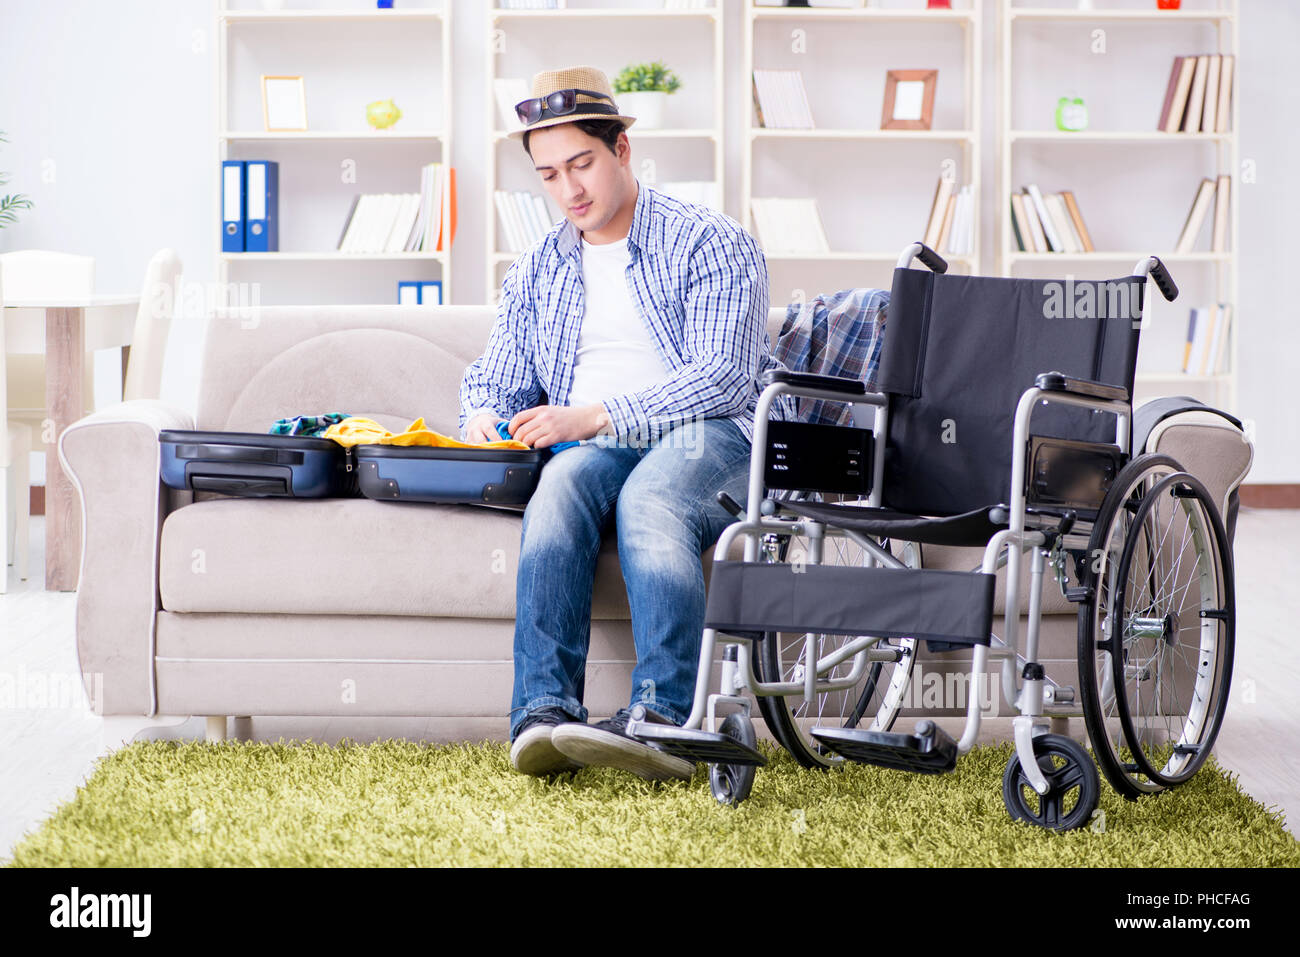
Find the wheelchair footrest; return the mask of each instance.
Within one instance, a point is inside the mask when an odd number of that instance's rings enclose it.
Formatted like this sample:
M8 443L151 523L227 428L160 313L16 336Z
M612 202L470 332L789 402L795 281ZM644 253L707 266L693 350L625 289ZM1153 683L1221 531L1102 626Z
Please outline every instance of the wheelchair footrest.
M642 724L635 735L637 740L653 745L674 756L699 763L714 764L765 766L767 762L761 753L724 734L668 725Z
M879 732L846 728L812 728L810 733L818 742L854 762L928 774L946 773L955 769L958 752L956 741L931 720L918 721L914 734Z

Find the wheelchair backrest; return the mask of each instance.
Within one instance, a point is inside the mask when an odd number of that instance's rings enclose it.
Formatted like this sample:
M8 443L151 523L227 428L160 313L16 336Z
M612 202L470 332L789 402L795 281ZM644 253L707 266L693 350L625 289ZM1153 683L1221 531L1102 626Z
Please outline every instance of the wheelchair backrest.
M1018 279L937 274L925 269L895 269L877 386L890 397L883 505L918 514L949 515L1010 501L1013 423L1017 402L1041 372L1058 371L1070 376L1120 386L1132 392L1145 285L1143 276L1100 281ZM1115 416L1057 404L1035 408L1030 433L1107 444L1115 442Z

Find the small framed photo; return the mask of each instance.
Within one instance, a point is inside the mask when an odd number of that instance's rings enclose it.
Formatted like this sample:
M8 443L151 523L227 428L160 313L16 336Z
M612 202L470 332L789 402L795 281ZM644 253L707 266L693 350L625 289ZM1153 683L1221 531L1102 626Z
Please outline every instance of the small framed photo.
M262 99L265 130L269 132L278 131L304 131L308 129L305 101L305 88L302 76L282 76L262 75Z
M931 127L938 69L921 70L891 70L887 72L881 126L885 130L929 130Z

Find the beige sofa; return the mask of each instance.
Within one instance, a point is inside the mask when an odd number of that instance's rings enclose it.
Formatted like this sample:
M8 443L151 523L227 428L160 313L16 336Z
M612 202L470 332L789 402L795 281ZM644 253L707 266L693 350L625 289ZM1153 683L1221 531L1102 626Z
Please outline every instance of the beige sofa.
M204 351L196 416L156 400L134 400L87 416L60 435L59 454L81 496L85 537L77 599L77 648L86 689L105 718L106 748L131 739L142 728L205 715L211 737L223 736L226 715L422 716L443 740L505 738L512 679L514 592L520 528L519 513L482 507L383 503L364 499L245 499L170 490L159 482L158 432L167 428L264 432L281 416L336 411L367 416L396 431L422 415L432 429L457 435L458 387L465 366L481 353L495 316L491 307L316 306L220 312L210 320ZM634 654L627 601L611 533L597 563L586 698L593 716L608 715L627 702ZM1163 429L1161 444L1202 477L1223 504L1249 468L1250 446L1214 422L1178 424ZM1049 586L1043 640L1049 673L1074 681L1075 610ZM978 553L926 548L926 565L972 568ZM952 653L923 662L930 672L958 669L964 656ZM784 310L773 309L769 329L774 341ZM712 554L701 559L707 576Z

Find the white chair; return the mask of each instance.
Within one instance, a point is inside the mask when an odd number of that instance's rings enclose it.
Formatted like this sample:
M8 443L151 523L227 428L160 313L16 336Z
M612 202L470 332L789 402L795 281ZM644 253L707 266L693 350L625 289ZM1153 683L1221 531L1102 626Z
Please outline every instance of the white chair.
M148 263L132 333L131 346L123 388L123 399L159 398L163 361L175 306L175 283L183 265L175 250L165 248L156 252ZM9 300L91 296L94 289L94 258L41 250L26 250L0 255L0 272ZM6 357L10 372L7 388L0 369L0 413L7 395L10 426L6 452L26 434L28 450L34 430L39 430L46 415L44 357L39 355L15 355ZM26 578L26 536L30 474L28 455L5 455L6 462L15 459L21 462L21 477L18 465L5 471L22 482L22 509L13 513L22 521L21 577ZM87 361L83 384L86 413L93 411L93 361Z
M167 248L156 252L148 264L133 332L123 394L123 400L159 398L164 358L172 320L179 304L176 280L182 269L182 262L174 250Z
M31 450L31 429L26 423L9 420L5 401L6 383L5 363L0 360L0 426L4 432L4 441L0 443L0 514L3 518L3 564L0 568L0 594L7 593L9 564L15 565L20 581L28 578L30 503L29 454ZM3 285L0 281L0 344L4 341Z

